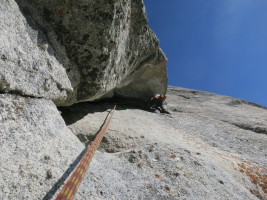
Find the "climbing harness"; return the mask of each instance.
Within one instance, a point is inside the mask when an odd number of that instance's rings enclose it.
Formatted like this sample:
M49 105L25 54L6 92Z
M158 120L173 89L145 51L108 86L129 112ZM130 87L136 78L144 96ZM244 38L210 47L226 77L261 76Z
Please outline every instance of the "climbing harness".
M86 152L82 158L79 164L68 180L63 187L63 188L58 195L55 200L73 200L76 193L85 175L91 161L94 154L101 142L107 130L113 116L114 112L116 108L116 104L113 109L110 113L110 115L108 119L95 139L90 147Z

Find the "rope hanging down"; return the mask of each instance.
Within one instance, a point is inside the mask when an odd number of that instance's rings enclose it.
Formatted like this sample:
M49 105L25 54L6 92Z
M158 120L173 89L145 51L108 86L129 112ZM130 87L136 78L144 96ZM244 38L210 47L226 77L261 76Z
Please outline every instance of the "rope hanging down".
M65 184L63 188L58 195L55 200L73 200L76 193L85 175L91 161L94 154L101 142L107 130L116 108L116 104L111 112L109 117L107 121L100 132L99 133L90 147L84 155L79 164L71 176Z

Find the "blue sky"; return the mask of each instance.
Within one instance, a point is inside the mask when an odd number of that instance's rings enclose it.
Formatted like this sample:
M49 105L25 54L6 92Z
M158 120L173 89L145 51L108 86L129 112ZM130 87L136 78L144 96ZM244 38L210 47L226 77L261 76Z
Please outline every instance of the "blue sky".
M159 38L161 47L168 58L169 85L201 90L244 99L267 106L267 4L267 0L144 0L148 16L150 26Z

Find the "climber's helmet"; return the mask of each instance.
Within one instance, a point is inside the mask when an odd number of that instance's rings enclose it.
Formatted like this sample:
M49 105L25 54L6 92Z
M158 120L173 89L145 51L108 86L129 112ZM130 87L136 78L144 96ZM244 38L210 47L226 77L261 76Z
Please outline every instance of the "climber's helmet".
M160 94L157 94L153 97L155 98L159 98L160 96Z

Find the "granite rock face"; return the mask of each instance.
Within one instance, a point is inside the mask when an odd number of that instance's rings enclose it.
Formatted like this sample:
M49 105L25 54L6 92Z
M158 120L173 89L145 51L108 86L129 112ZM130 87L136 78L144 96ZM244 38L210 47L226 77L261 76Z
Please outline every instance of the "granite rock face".
M101 199L105 200L112 199L204 199L212 200L216 199L263 200L267 199L267 181L266 177L267 167L267 120L266 107L242 100L195 90L173 87L169 87L167 108L172 115L152 113L119 101L108 131L102 142L101 147L94 157L85 178L74 199L80 200ZM0 94L0 146L1 150L0 163L0 199L6 200L27 199L53 199L75 165L84 151L84 146L81 142L90 142L98 131L114 104L109 101L80 103L61 110L66 123L67 127L53 102L49 100L31 98L10 94Z
M0 94L0 146L1 150L0 163L0 200L31 199L42 199L61 177L70 165L83 150L83 146L72 132L67 128L56 107L52 101L40 99L26 98L15 95L7 94Z
M66 69L75 92L65 101L65 104L82 101L91 101L103 97L110 97L114 95L141 98L145 99L154 93L166 93L167 83L166 58L159 46L159 42L155 35L148 26L145 10L142 0L101 0L97 1L93 0L81 0L75 1L61 0L57 1L51 0L16 0L27 19L34 22L45 34L52 48L57 52L58 58Z
M167 85L166 57L161 50L157 39L153 32L149 29L142 0L57 0L2 0L0 7L0 147L0 200L50 199L54 197L85 150L83 142L91 142L115 101L118 105L109 130L94 158L75 199L211 199L267 199L267 120L266 107L242 100L200 91L172 87L168 88L168 109L172 115L152 113L121 100L121 96L144 99L154 93L165 93ZM61 108L63 119L55 104L60 105L78 104ZM91 101L114 96L114 98L97 102L76 102L83 101Z
M72 91L72 87L65 70L61 63L56 59L54 51L49 46L43 33L34 27L30 25L21 13L18 6L14 0L2 0L0 6L0 19L1 17L0 26L0 91L30 96L39 97L50 99L57 103L65 101L68 93Z
M168 109L172 115L151 113L119 102L110 127L101 145L102 150L98 152L90 167L90 171L84 181L77 195L77 199L191 199L223 199L249 200L256 199L266 200L267 196L267 131L267 108L247 101L200 91L174 87L169 87L167 95ZM108 109L113 105L107 102L97 104L87 103L76 104L63 111L63 116L70 129L82 142L91 141L94 135L102 124L107 114Z

